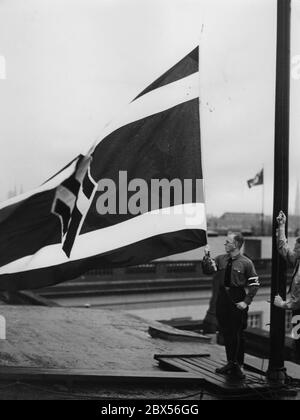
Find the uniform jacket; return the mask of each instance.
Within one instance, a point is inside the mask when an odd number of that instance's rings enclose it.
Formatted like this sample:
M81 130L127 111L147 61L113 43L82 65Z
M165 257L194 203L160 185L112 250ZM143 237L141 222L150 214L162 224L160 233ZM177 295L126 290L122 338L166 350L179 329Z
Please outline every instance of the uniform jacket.
M293 278L290 290L290 296L287 300L287 308L294 310L299 310L300 308L300 261L295 254L293 250L289 247L287 239L285 235L285 230L284 226L280 226L278 230L278 239L277 244L279 253L287 260L289 264L293 266L294 268Z
M248 292L244 301L248 305L250 305L257 292L260 285L259 278L257 274L253 262L244 255L240 254L232 258L231 281L231 287L238 287L247 288ZM210 275L217 271L217 275L221 277L221 286L224 285L226 267L228 263L230 256L227 254L223 254L215 257L215 269L211 268L210 270L206 270L205 266L203 266L204 270L203 269L204 273Z

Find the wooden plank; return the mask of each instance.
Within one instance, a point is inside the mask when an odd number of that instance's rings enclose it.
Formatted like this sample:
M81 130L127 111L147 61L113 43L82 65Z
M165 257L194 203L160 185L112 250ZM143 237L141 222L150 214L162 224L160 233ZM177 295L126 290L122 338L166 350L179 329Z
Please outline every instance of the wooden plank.
M159 361L162 358L167 358L171 359L178 358L187 358L187 359L200 367L207 367L209 364L211 367L211 371L221 367L227 363L225 360L220 361L210 357L210 354L185 354L179 355L181 354L166 355L162 354L164 355L155 355L154 358Z
M188 331L177 330L171 327L165 326L164 327L163 323L161 327L157 327L149 326L148 331L149 335L153 338L159 338L171 341L198 341L207 343L211 343L211 338L203 335Z
M199 361L200 360L195 360L194 363L199 365L204 370L209 373L212 378L217 379L222 382L224 387L232 389L233 388L237 388L237 386L241 388L245 388L245 384L243 380L231 380L228 376L219 374L215 372L216 367L218 367L218 365L208 364L203 360Z
M202 377L202 371L196 367L191 366L190 367L188 363L181 359L177 357L174 359L169 359L168 362L179 367L185 372L195 373Z
M209 364L207 365L211 365L214 369L222 367L224 365L220 362L215 360L216 359L210 358L205 358L203 361L203 362ZM195 358L195 362L197 360L200 364L200 360L197 358ZM194 360L194 357L193 358Z
M183 361L178 358L173 358L175 359L171 359L165 360L161 359L160 361L162 361L166 364L173 366L183 371L184 372L189 372L195 374L196 374L200 377L203 377L201 376L202 372L201 373L200 369L193 369L192 366L187 366L187 363Z
M191 365L198 367L196 366L201 367L198 362L203 361L204 365L205 364L210 360L210 356L209 354L193 355L189 354L185 354L181 355L178 354L174 355L167 355L166 359L170 359L166 362L176 360L181 360L187 363L191 363L191 361L195 361L196 362ZM165 359L165 355L156 355L156 360L158 360Z
M233 380L228 377L224 375L220 375L216 374L210 370L213 367L205 365L201 367L202 371L207 384L211 389L218 393L222 393L228 395L240 395L246 393L256 395L257 393L257 389L252 387L249 383L244 380ZM206 362L201 358L201 364L204 364ZM194 363L198 363L197 359Z
M220 376L220 374L217 374L215 371L216 369L221 367L221 364L220 364L215 361L210 359L206 359L202 361L198 359L191 359L191 360L192 363L196 363L203 368L210 370L212 372L218 376Z
M172 358L190 357L197 357L202 358L210 357L210 354L208 353L202 353L200 354L155 354L154 357L155 360L159 360L161 358L165 358L163 359L169 358L174 359Z
M204 364L200 366L197 361L194 362L190 360L189 362L193 367L197 367L201 370L200 371L205 378L209 378L210 382L212 382L217 385L222 387L223 388L236 388L236 386L231 384L227 379L225 376L214 373L216 372L211 367Z
M212 373L203 369L196 365L194 365L183 359L177 358L171 359L170 360L170 357L166 363L170 364L176 367L186 371L197 375L207 382L212 383L218 386L218 390L222 389L224 388L224 384L225 382L224 377L215 375Z
M160 361L159 359L159 367L164 370L169 371L173 371L186 372L185 368L183 368L180 364L180 366L175 363L171 363L171 364L166 360L161 359Z
M74 369L50 369L26 368L0 367L0 381L16 381L52 383L63 382L98 383L98 384L113 383L151 384L155 383L160 384L201 384L201 378L189 372L151 372L129 371L106 371L96 370Z
M189 360L182 358L184 359L179 359L186 367L187 371L193 372L191 371L199 372L199 374L204 375L217 376L213 374L211 370L207 369L204 368L197 363L193 363L190 358ZM222 378L218 377L214 378L217 379L221 382L222 382Z
M153 358L159 361L161 357L165 358L184 357L200 358L204 358L206 363L213 364L217 368L221 367L221 366L226 364L227 362L224 358L220 360L215 360L215 354L213 358L212 353L188 354L155 354ZM246 354L245 357L245 363L244 367L247 372L252 372L257 374L261 376L265 376L265 372L262 368L267 370L268 365L268 361ZM285 365L287 369L287 374L291 377L295 379L300 380L300 365L286 361Z
M258 374L252 373L252 374L247 372L246 375L246 381L251 382L249 381L257 383L258 388L259 387L263 386L264 388L266 385L266 383L262 377L262 376L259 372ZM208 359L200 360L198 359L199 366L200 364L206 363L210 364L212 367L217 368L223 365L220 363L212 359Z
M187 355L182 358L176 357L172 358L169 356L165 361L163 356L159 356L158 360L163 361L167 365L176 367L176 368L188 371L200 376L211 389L213 388L215 392L220 392L224 394L238 395L247 393L256 395L260 392L266 391L270 389L269 385L263 381L263 383L259 375L252 374L248 374L246 380L232 380L224 375L215 374L215 368L220 366L220 362L210 358L197 357L196 355Z
M265 372L260 368L263 366L262 361L262 359L257 358L253 356L245 355L244 369L249 372L255 373L261 376L265 376ZM223 358L222 362L224 365L228 362L224 359ZM268 363L267 360L266 363ZM251 360L250 358L251 356Z
M208 358L202 359L191 357L193 358L189 358L189 362L192 364L208 371L219 377L221 376L217 374L216 375L214 365L210 362L213 362L209 359Z
M224 377L225 381L225 389L234 389L234 392L249 392L251 389L255 393L270 390L269 384L262 380L261 375L251 374L247 374L245 380L241 380L233 381L228 378L228 376L226 381L226 376L220 375L220 376ZM203 360L197 360L195 361L201 365L208 361L207 359ZM218 364L217 362L209 366L215 368ZM207 365L202 367L207 369ZM210 360L211 363L216 361Z
M210 364L214 369L224 366L227 362L223 363L215 360L213 359L206 359L199 361L198 360L199 365L203 364L204 363ZM262 380L261 375L260 373L256 374L257 373L250 373L246 372L246 380L260 381Z
M200 367L196 365L192 364L185 360L175 358L174 360L168 359L168 363L192 373L198 374L205 382L211 389L213 385L213 387L216 392L224 392L232 394L235 393L240 393L241 390L245 390L249 391L249 387L245 386L242 382L238 384L238 387L236 382L231 382L224 376L215 374L209 370Z

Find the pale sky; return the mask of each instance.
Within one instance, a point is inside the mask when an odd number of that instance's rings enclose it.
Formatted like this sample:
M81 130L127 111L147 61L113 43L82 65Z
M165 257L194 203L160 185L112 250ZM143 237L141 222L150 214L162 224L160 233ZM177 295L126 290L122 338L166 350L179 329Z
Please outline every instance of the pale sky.
M104 126L110 121L145 87L200 43L200 66L202 151L208 212L219 215L226 211L261 211L262 187L247 189L246 180L253 177L265 165L265 213L272 212L274 123L276 19L276 0L22 0L0 0L0 55L6 60L6 80L0 80L0 139L2 147L0 157L0 200L4 199L9 189L21 183L26 191L39 185L99 137ZM296 180L300 178L300 78L291 82L291 128L290 191L291 213L294 207ZM292 57L300 54L300 0L293 0Z

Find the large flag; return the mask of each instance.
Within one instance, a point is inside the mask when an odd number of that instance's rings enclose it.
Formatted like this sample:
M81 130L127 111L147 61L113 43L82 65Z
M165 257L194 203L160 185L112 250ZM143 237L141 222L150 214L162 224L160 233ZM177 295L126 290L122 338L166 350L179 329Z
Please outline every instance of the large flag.
M255 186L263 185L264 183L264 170L262 169L259 173L258 172L254 178L247 181L247 184L249 188L251 188Z
M94 268L130 266L145 263L158 258L200 247L206 244L206 226L200 140L198 47L148 87L130 103L123 115L106 129L101 139L84 155L80 155L62 170L39 188L12 199L0 205L0 290L11 290L39 288L74 278Z

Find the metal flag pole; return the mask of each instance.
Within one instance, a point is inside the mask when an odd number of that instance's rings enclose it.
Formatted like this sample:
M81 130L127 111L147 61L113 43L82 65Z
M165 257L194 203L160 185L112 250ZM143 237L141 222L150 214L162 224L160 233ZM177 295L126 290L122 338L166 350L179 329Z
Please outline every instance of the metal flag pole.
M272 272L271 303L278 292L285 300L286 292L287 266L283 258L278 255L276 235L277 224L276 217L281 209L288 215L289 179L289 122L290 100L290 54L291 20L291 0L277 0L277 52L276 75L275 140L274 177L273 231ZM285 380L284 356L285 338L285 311L276 307L271 304L270 352L269 365L267 377L270 381L279 383Z
M261 222L261 236L264 236L265 232L264 225L264 210L265 192L265 179L264 166L263 164L262 175L262 205Z

